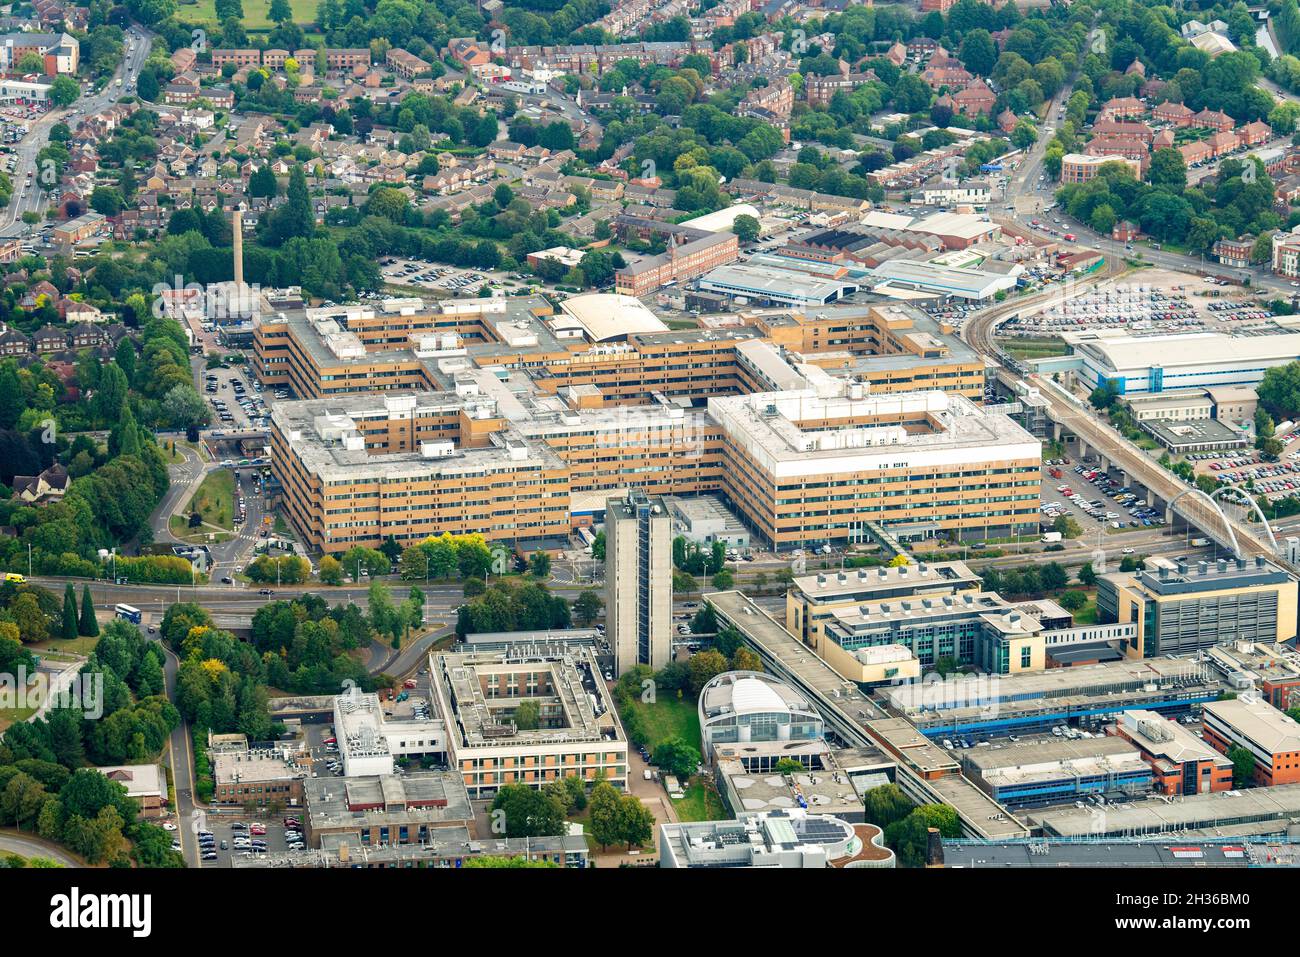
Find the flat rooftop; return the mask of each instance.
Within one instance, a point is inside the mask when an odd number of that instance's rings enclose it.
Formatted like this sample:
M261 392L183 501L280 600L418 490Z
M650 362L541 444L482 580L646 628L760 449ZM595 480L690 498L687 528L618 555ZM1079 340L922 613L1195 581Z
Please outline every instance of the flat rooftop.
M460 772L422 772L393 775L309 779L304 782L305 802L309 825L313 833L406 823L437 827L449 823L461 823L473 820L474 815Z
M1180 562L1175 563L1163 562L1153 569L1146 569L1130 574L1148 591L1159 596L1191 595L1199 591L1281 584L1294 579L1289 573L1261 556L1253 560L1222 559L1215 561Z
M450 393L391 393L383 396L366 394L274 403L271 415L273 425L308 470L325 481L354 482L427 478L431 475L481 474L493 471L508 472L526 468L557 469L563 466L557 455L542 443L532 443L510 429L490 435L491 444L483 447L457 447L452 443L425 443L418 451L382 453L368 451L358 425L366 421L386 421L396 416L453 415L464 409L471 418L495 417L497 409L485 401L476 404Z
M1225 726L1238 736L1248 741L1266 754L1275 756L1300 752L1300 724L1286 714L1261 699L1251 696L1207 703L1203 708L1206 727L1217 729L1219 725Z
M1205 663L1186 659L1136 659L1009 675L981 675L977 678L948 680L938 684L924 685L919 684L890 688L884 692L894 706L904 711L944 710L950 707L983 706L1040 699L1064 699L1140 689L1150 685L1172 688L1202 684L1212 679Z
M1173 801L1150 798L1141 802L1107 805L1099 815L1097 808L1065 807L1025 811L1023 816L1050 836L1073 837L1123 837L1170 832L1215 836L1216 832L1248 824L1255 833L1284 832L1289 826L1289 820L1300 814L1300 784L1294 784L1185 796Z
M868 394L863 388L828 376L814 389L709 398L708 409L730 440L742 446L761 468L780 478L832 472L896 468L901 460L913 467L1005 459L1037 460L1041 455L1041 443L1004 414L987 412L963 396L938 390L887 394ZM862 424L828 428L803 427L801 423L814 421L856 421ZM914 432L898 422L900 417L910 422L926 421L928 431Z
M1267 682L1300 681L1300 654L1287 646L1268 643L1239 641L1231 643L1215 645L1205 651L1212 662L1227 674L1240 673L1259 683Z
M1130 373L1144 379L1152 366L1166 369L1203 365L1230 366L1246 363L1261 363L1266 366L1285 364L1300 357L1300 333L1281 332L1271 335L1241 336L1215 332L1202 332L1139 336L1118 332L1066 333L1065 341L1103 366L1119 374Z
M430 674L439 708L457 748L526 748L547 745L589 742L625 745L625 738L593 649L571 646L556 658L531 655L514 658L502 652L479 651L430 655ZM544 727L533 730L520 730L502 714L524 700L539 700L562 715L563 726ZM539 685L537 694L488 694L485 690L491 680L526 674L545 675L545 686Z
M911 591L918 594L934 591L947 592L957 589L977 587L981 579L963 561L928 563L923 562L895 567L886 566L821 572L815 574L795 577L792 582L793 588L814 605L823 601L871 600L870 596L882 592Z
M962 762L981 772L1007 768L1020 768L1038 765L1054 765L1072 762L1086 761L1113 756L1136 756L1137 751L1131 742L1116 736L1103 736L1089 739L1009 742L977 747L962 752Z
M1119 725L1125 735L1132 739L1142 750L1161 760L1168 766L1190 762L1210 761L1218 764L1229 763L1227 758L1202 739L1177 722L1167 719L1155 712L1142 709L1129 709L1120 714Z
M214 779L217 785L281 781L297 778L308 778L308 773L305 767L292 762L284 756L245 751L241 752L216 752L212 757Z
M1134 841L1078 842L1035 840L996 843L944 840L944 866L954 868L1116 868L1253 867L1300 867L1300 850L1295 845L1282 843L1177 841L1171 842Z

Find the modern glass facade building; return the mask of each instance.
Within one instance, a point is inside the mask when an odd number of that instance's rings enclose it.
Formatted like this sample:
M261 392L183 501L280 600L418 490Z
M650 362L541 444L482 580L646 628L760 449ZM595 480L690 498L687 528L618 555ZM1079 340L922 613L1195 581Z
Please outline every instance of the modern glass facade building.
M769 675L747 671L731 671L713 678L702 690L698 706L703 750L706 760L712 761L714 746L722 744L754 745L752 753L742 753L740 757L750 771L773 766L785 755L782 749L789 745L823 739L824 725L821 716L801 692ZM807 753L805 749L789 749L789 756L802 761L798 753Z
M1297 636L1297 581L1292 575L1261 557L1252 562L1225 560L1196 563L1160 561L1147 562L1152 566L1136 573L1117 573L1101 576L1098 582L1098 618L1102 623L1136 623L1138 627L1126 650L1130 657L1152 657L1193 653L1224 642L1239 640L1279 643Z

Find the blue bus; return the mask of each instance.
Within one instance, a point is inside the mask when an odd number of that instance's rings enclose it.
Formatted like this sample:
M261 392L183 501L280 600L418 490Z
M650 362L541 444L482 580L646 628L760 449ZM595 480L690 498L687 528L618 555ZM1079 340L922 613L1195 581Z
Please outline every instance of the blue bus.
M142 620L142 614L140 610L132 606L125 604L117 604L115 607L115 616L136 625L140 624Z

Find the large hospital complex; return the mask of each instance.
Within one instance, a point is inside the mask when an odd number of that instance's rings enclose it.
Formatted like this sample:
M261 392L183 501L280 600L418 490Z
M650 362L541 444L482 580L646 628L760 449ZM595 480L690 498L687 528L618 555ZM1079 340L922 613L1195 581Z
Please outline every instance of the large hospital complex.
M332 554L355 545L376 546L391 536L404 545L441 532L481 532L489 539L524 547L565 535L632 488L650 495L723 494L750 531L780 549L863 538L866 523L903 538L945 534L972 539L1037 530L1040 442L1007 416L982 407L984 364L950 329L915 309L895 304L827 308L814 314L777 311L726 318L715 326L675 332L634 298L599 294L568 299L557 313L542 299L525 297L427 305L417 299L315 309L294 301L272 301L253 331L256 372L265 383L290 387L300 399L276 403L271 422L272 465L283 490L285 509L311 548Z

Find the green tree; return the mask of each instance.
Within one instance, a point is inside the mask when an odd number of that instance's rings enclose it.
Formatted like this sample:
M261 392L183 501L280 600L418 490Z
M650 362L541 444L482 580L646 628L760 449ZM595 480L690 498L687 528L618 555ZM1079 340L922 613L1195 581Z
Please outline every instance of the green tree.
M619 815L620 796L617 790L607 781L600 781L593 788L588 801L590 812L590 831L592 837L602 849L619 842L623 833Z
M526 699L516 707L514 715L514 722L519 731L535 730L539 727L540 717L540 706L535 699Z
M894 823L907 817L915 807L914 802L908 798L899 786L891 783L878 786L867 790L864 795L864 806L865 820L883 829Z
M322 557L318 567L318 574L320 582L327 585L341 585L343 581L343 567L339 560L327 555Z
M275 210L267 219L268 225L266 238L269 245L280 246L295 238L310 239L315 232L315 220L305 175L301 164L295 164L290 173L286 202Z
M672 736L656 746L652 754L652 762L666 773L685 780L695 773L695 769L700 763L701 757L699 749L689 744L679 736Z
M574 601L572 609L575 620L581 625L590 626L603 611L603 600L594 589L584 589Z
M1087 603L1087 597L1085 593L1077 590L1068 590L1062 594L1058 600L1060 605L1068 611L1077 611L1083 608Z
M565 824L562 806L551 796L530 786L521 784L508 784L501 787L493 802L491 818L495 832L498 820L502 823L505 836L511 838L557 835L563 832Z
M737 216L733 222L732 230L742 244L752 243L758 239L761 231L760 223L756 218L747 214L742 214Z
M654 814L633 794L625 794L620 797L616 812L617 828L620 840L625 843L629 851L636 846L642 846L650 843L654 832L655 820Z
M78 635L78 610L76 600L75 589L72 583L68 582L65 587L60 637L66 640L74 640Z
M912 868L925 866L929 842L928 826L924 818L913 812L905 818L890 825L884 829L885 843L894 851L898 866Z
M1235 787L1242 787L1251 783L1254 779L1255 761L1253 754L1246 748L1235 745L1227 751L1227 756L1233 765L1233 778Z
M85 585L83 589L78 631L81 636L88 637L98 636L99 630L92 597L89 586Z
M66 75L61 75L54 78L46 95L49 100L56 108L63 108L74 102L80 95L80 88L76 80Z
M529 555L528 563L530 572L533 576L541 579L545 579L549 577L551 573L551 559L548 553L541 551L536 551Z

